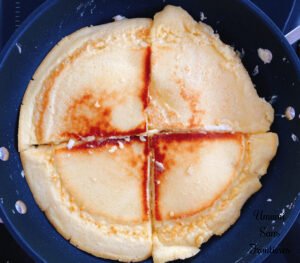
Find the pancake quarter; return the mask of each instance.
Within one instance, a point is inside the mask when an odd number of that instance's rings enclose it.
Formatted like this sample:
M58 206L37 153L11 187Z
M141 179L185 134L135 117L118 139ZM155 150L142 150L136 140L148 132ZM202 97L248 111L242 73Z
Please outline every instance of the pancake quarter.
M39 67L28 87L22 104L20 118L19 149L22 150L33 144L45 144L66 141L70 138L86 137L91 135L101 137L126 135L142 133L146 131L146 120L145 109L147 105L148 73L150 50L148 37L151 23L151 19L128 19L108 24L92 27L84 28L66 37L54 47Z
M102 141L75 145L72 149L68 149L67 145L53 146L41 146L20 152L27 180L37 202L48 218L60 233L74 245L96 256L124 261L140 261L150 256L152 247L148 187L148 150L147 141L143 142L136 138L131 138L129 142L121 139L110 139Z
M191 257L199 252L199 247L213 235L221 235L238 219L242 206L251 195L260 189L261 185L259 180L261 176L265 174L269 165L276 152L278 144L278 136L273 133L254 135L210 133L212 134L167 134L154 136L152 142L154 158L153 172L153 200L152 204L153 218L153 250L152 254L155 262L163 262Z
M148 110L149 126L153 129L179 131L201 130L206 131L229 131L251 133L264 132L268 131L273 120L273 108L263 99L259 98L250 78L239 57L230 46L224 44L208 25L196 21L185 11L179 7L169 6L155 15L151 32L151 83L149 87L150 104Z

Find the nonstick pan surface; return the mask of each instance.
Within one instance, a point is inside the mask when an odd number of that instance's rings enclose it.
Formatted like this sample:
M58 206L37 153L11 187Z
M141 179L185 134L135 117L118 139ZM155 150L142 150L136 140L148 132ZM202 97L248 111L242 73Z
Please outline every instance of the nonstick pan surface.
M199 254L186 261L195 262L261 262L278 244L288 231L299 214L300 208L300 142L292 140L292 133L300 138L300 120L298 116L300 108L300 66L296 55L274 23L252 4L244 0L202 0L168 1L150 0L129 1L114 0L88 1L48 0L30 16L10 39L0 56L0 145L9 149L10 159L6 162L0 162L0 215L8 229L25 250L37 261L48 262L105 262L106 260L94 257L77 249L57 233L37 206L27 185L26 181L21 175L22 167L17 149L17 136L19 109L27 85L36 69L50 49L63 37L82 27L110 22L113 16L120 14L129 18L138 17L151 17L167 4L179 5L188 11L196 20L200 20L200 11L208 17L205 21L217 31L224 42L233 46L239 51L244 50L245 54L242 60L250 75L256 65L259 65L259 74L251 77L259 94L269 100L273 97L273 104L276 114L275 120L271 130L279 134L280 144L276 158L272 161L267 174L262 180L263 188L249 200L243 208L239 220L221 237L214 237L205 244ZM257 48L267 48L273 52L273 61L265 65L257 56ZM288 105L296 108L296 118L290 121L282 117ZM23 216L16 211L15 203L18 199L24 201L28 210ZM269 215L284 215L282 220L263 220L257 217L257 212ZM270 236L266 236L261 233L262 228L266 232L270 232Z

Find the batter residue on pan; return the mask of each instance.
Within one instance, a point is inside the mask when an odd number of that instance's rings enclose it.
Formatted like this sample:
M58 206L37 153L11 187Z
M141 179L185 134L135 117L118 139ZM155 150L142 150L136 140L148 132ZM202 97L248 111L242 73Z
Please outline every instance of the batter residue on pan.
M242 206L251 195L260 189L260 177L264 175L277 150L278 136L268 131L275 115L271 105L258 96L253 84L239 57L230 46L224 44L208 25L196 21L180 7L167 6L151 20L146 18L128 19L115 18L115 22L99 26L84 28L63 39L48 55L38 69L29 85L23 100L19 123L19 149L26 179L37 203L57 230L75 246L96 256L128 262L141 261L153 255L154 262L164 262L191 257L199 252L201 245L214 235L221 235L238 219ZM17 206L22 214L26 207Z

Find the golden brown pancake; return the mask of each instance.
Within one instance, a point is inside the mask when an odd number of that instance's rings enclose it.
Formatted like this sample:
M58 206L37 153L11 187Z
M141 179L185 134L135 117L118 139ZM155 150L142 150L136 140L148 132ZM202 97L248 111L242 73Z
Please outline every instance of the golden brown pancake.
M122 139L110 139L99 142L95 141L90 143L77 144L72 149L68 149L67 145L53 146L41 146L20 152L27 180L37 202L40 207L46 214L48 218L60 233L74 245L96 256L124 261L139 261L145 259L151 255L151 226L149 212L148 177L148 156L147 141L143 142L138 138L131 138L129 142Z
M18 146L28 183L36 201L59 233L77 247L96 256L128 262L146 259L152 254L154 262L163 262L191 257L199 252L199 247L213 235L220 235L236 221L246 200L261 187L259 178L266 173L269 163L276 153L278 139L276 134L267 133L274 118L273 107L258 96L249 76L233 49L221 41L208 25L196 22L180 7L168 6L155 16L154 21L144 18L128 19L100 26L84 28L66 37L54 47L39 67L28 87L22 103L19 123Z
M249 76L240 59L231 47L223 43L208 25L194 21L190 15L180 7L168 6L155 15L151 32L151 83L149 89L150 102L148 110L149 127L153 129L179 131L201 130L206 131L229 131L251 133L264 132L268 131L273 120L273 108L263 99L259 98Z
M34 75L28 87L21 107L19 135L19 149L22 150L33 144L59 143L72 137L103 136L116 136L142 133L146 131L146 121L145 110L147 102L148 76L148 64L150 54L149 41L150 19L128 19L99 26L84 28L66 37L60 42L55 47L47 56Z
M253 193L260 189L260 177L266 173L269 163L276 153L278 142L277 134L271 133L253 135L212 133L210 134L175 134L155 135L152 142L154 158L153 170L153 221L153 249L152 254L155 262L163 262L191 257L199 252L199 247L213 235L222 235L239 217L242 206Z

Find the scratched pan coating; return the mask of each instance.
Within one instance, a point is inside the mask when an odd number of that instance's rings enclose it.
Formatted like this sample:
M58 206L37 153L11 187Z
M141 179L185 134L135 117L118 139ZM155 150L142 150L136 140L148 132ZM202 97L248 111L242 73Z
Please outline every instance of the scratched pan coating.
M2 52L0 58L0 145L8 148L10 152L10 160L0 163L0 215L13 236L36 261L43 262L104 262L108 260L99 259L77 249L57 233L34 202L32 195L21 173L22 169L17 148L17 127L20 105L28 83L36 69L50 49L63 37L82 27L110 22L113 16L120 14L129 18L140 17L151 17L167 4L180 5L199 21L201 10L208 18L204 21L212 26L220 35L222 40L240 50L244 49L245 55L242 61L250 74L257 64L259 68L259 74L252 78L259 95L269 100L275 94L278 98L273 104L276 114L271 130L278 133L280 144L277 155L272 162L267 174L262 180L263 188L248 201L242 210L241 216L237 223L221 237L215 237L202 247L202 252L187 262L261 262L267 257L267 253L260 254L256 251L251 250L252 244L259 248L274 248L284 237L299 214L300 206L299 194L300 190L300 144L292 140L291 135L294 134L300 137L299 117L291 121L281 117L287 106L294 106L297 117L300 106L300 70L299 61L279 30L264 14L247 1L229 0L223 1L211 0L159 1L135 0L123 1L119 0L105 1L79 1L55 0L47 1L28 18L12 37ZM271 64L264 65L256 54L259 47L271 49L273 56ZM256 213L261 211L265 214L277 215L284 213L283 220L277 220L272 225L272 220L262 220L256 218ZM27 206L27 213L23 215L17 213L15 209L16 200L23 200ZM260 231L263 226L275 233L275 237L262 237ZM266 202L269 198L273 202Z

